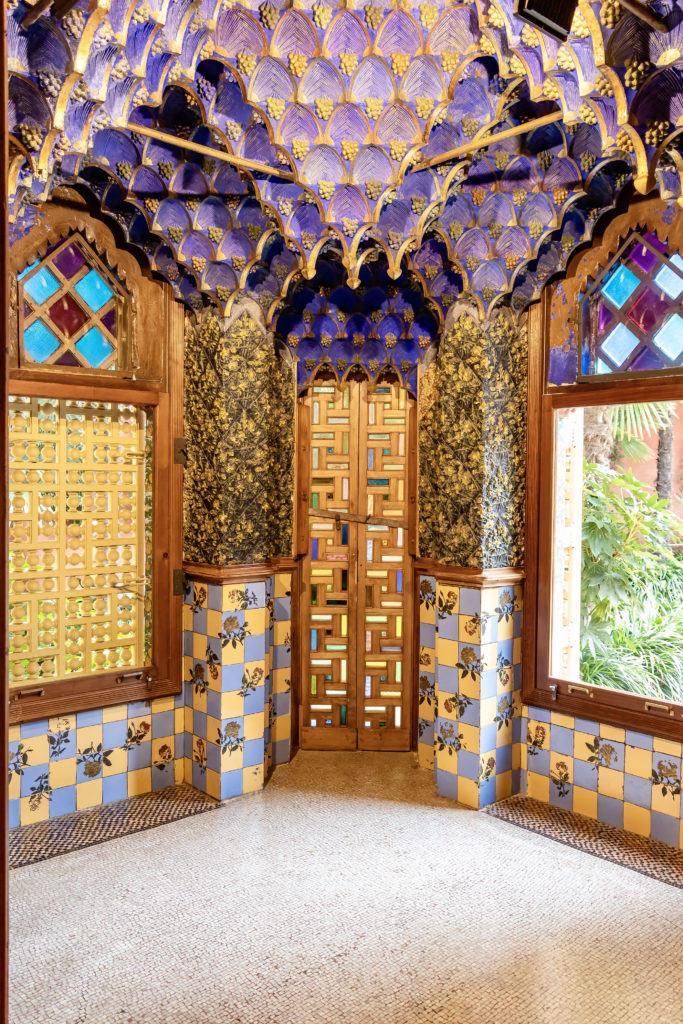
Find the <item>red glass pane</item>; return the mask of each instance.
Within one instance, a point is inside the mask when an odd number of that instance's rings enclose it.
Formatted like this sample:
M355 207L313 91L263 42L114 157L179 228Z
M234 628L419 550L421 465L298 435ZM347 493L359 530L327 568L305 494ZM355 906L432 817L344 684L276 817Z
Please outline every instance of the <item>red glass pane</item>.
M643 332L647 334L658 324L662 316L669 307L670 303L664 300L652 290L648 288L640 295L629 311L628 315L630 320Z
M85 325L89 318L71 295L64 295L50 307L49 313L54 324L67 336L71 336Z
M53 263L65 278L69 279L85 264L85 259L79 248L73 244L68 246L64 249L54 258Z

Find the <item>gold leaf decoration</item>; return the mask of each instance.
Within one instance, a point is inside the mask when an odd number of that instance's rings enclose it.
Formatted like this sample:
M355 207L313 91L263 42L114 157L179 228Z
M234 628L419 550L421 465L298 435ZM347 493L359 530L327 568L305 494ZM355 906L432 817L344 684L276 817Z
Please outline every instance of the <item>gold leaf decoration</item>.
M315 102L317 116L323 120L327 120L331 115L334 108L334 102L332 99L325 97L318 97Z
M401 77L408 69L410 62L410 56L409 54L397 52L391 54L391 63L394 74Z

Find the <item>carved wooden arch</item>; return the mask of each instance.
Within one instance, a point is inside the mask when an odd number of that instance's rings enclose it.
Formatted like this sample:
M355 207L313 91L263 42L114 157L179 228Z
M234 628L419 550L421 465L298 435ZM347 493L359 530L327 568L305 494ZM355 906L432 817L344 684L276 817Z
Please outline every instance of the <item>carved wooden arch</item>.
M19 366L17 292L16 276L34 261L44 258L49 248L56 245L71 235L79 234L104 264L119 280L128 294L129 304L128 332L131 351L131 368L124 375L130 383L144 383L146 387L164 390L167 382L168 342L172 313L172 296L170 286L154 279L135 256L118 241L111 227L100 217L96 216L87 200L77 190L64 188L56 193L52 200L42 204L35 224L26 236L16 242L9 251L10 294L8 331L10 375L15 379L44 380L53 368L44 366ZM87 370L87 379L94 384L121 384L121 373L114 382L111 371L100 372ZM59 370L59 380L68 383L84 383L83 371L77 368L73 370Z

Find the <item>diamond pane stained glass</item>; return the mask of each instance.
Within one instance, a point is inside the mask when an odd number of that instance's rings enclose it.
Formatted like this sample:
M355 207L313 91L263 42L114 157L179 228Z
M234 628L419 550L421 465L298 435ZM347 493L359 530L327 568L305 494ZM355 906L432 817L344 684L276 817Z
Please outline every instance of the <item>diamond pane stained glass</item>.
M41 262L33 263L17 276L22 314L20 326L20 356L22 364L61 367L66 369L115 370L125 369L127 348L120 346L125 340L129 296L123 287L101 263L96 255L78 234L51 248Z
M143 410L127 405L13 396L10 401L10 679L14 685L140 666L148 662L145 623L149 576L148 535L151 518L148 477L151 454L147 416Z
M664 244L652 233L641 234L634 232L605 271L592 285L582 300L582 340L580 358L580 373L584 376L631 373L649 373L683 367L683 258L677 253L668 255Z

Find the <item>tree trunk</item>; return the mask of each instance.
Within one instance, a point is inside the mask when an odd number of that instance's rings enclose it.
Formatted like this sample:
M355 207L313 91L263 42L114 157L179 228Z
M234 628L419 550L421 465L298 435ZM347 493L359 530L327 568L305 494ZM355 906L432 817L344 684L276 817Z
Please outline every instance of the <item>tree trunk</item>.
M658 432L657 468L656 487L657 494L660 499L671 500L673 483L673 424L671 412L669 414L669 422L667 426Z
M598 406L586 406L584 410L584 458L589 463L595 463L606 468L610 466L614 442L607 408Z

